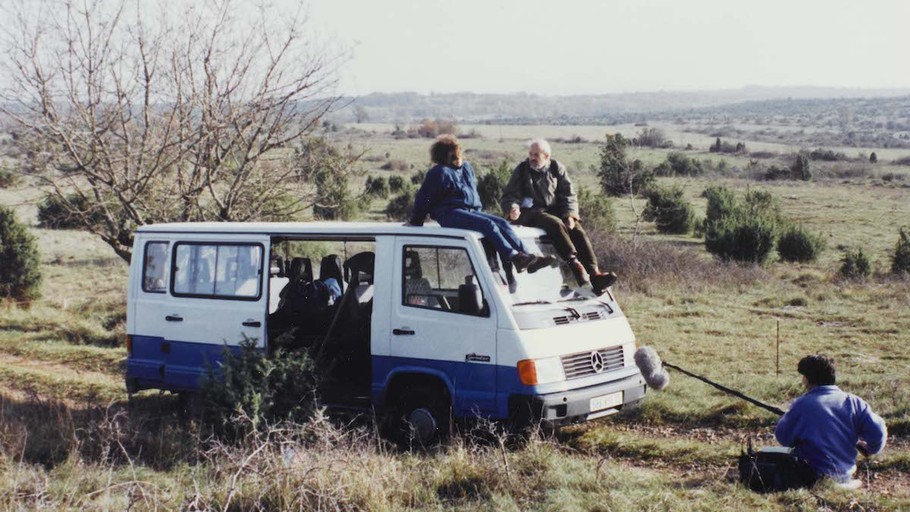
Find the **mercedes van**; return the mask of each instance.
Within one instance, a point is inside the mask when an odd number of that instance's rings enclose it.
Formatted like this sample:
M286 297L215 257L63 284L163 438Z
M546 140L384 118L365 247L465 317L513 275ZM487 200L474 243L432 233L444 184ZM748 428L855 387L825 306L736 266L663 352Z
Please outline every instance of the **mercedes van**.
M130 394L149 388L192 395L227 350L238 350L243 340L251 340L260 351L307 350L332 383L319 393L324 401L401 420L422 443L445 436L451 420L477 418L558 425L606 416L643 399L646 384L633 360L637 340L611 290L598 296L588 287L578 286L566 265L519 273L497 255L479 233L429 224L421 228L390 223L303 222L299 223L175 223L142 226L136 231L128 287L126 388ZM540 254L556 254L541 230L515 228L526 244Z

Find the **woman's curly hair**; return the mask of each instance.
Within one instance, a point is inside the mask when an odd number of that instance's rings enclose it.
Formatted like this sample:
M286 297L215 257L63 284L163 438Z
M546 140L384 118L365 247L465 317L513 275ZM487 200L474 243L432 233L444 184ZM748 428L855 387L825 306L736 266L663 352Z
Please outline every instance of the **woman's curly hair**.
M431 161L435 164L455 166L460 166L461 162L461 147L456 137L452 135L442 135L437 138L435 142L431 145L430 152Z

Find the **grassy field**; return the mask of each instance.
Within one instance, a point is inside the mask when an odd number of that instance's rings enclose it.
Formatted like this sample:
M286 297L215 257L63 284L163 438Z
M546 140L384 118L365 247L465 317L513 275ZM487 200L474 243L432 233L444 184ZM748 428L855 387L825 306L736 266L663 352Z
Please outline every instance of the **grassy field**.
M837 358L840 386L865 398L888 423L892 439L883 454L858 463L863 489L849 493L824 484L812 489L765 496L752 493L735 482L735 458L745 435L753 435L762 444L773 444L774 415L671 370L671 385L663 392L650 392L639 409L515 444L494 435L456 437L452 445L431 453L401 453L380 442L367 422L318 421L311 425L283 427L229 446L201 436L195 424L180 419L176 397L145 392L128 405L123 383L126 264L98 241L82 233L36 229L44 271L43 297L27 310L0 305L0 509L24 509L353 510L902 510L910 506L910 281L887 275L899 225L910 224L910 180L881 181L878 168L864 175L799 182L756 182L734 175L674 179L703 216L703 189L718 182L740 191L757 186L772 191L788 218L826 236L828 249L817 263L799 265L774 262L762 269L723 265L708 258L698 237L661 235L647 222L634 227L643 202L624 199L614 201L622 244L629 257L651 258L659 269L650 273L610 263L621 276L615 292L642 345L651 345L669 362L784 409L801 391L795 363L807 353L824 352ZM634 135L638 127L539 126L463 126L481 136L464 140L470 158L481 169L505 159L515 164L525 155L524 141L534 136L588 140L577 144L554 142L555 156L568 164L579 184L594 187L598 181L588 168L599 160L597 144L607 131ZM427 139L393 139L388 125L361 125L339 137L368 149L368 172L409 174L427 166ZM843 247L862 246L874 261L878 273L865 281L843 281L836 276ZM33 189L0 190L0 200L34 223ZM714 138L667 126L667 134L678 144L692 144L698 158L722 158L706 153ZM657 164L668 150L635 150L634 157ZM381 164L394 158L408 163L408 171L380 171ZM768 146L747 142L751 150L796 151L785 144ZM888 159L905 156L906 152L878 153ZM382 204L375 203L369 216L379 218Z

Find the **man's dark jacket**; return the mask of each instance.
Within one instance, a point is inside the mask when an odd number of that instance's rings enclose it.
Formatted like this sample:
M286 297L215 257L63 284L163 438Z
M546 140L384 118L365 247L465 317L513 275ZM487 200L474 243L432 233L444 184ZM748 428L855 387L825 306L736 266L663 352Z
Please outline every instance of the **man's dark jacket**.
M565 166L551 158L548 169L541 171L532 169L527 158L515 168L504 190L500 205L506 216L514 204L526 208L537 208L562 219L570 217L578 218L578 203L576 190L567 173ZM531 206L522 203L525 198L530 198L533 202Z

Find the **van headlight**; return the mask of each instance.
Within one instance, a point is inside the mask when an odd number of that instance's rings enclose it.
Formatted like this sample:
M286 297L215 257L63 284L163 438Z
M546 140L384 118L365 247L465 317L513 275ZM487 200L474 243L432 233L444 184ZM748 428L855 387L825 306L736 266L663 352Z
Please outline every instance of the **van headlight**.
M520 361L517 363L520 380L524 385L535 385L563 381L565 377L562 366L562 362L560 357L552 357L533 360L529 359Z

